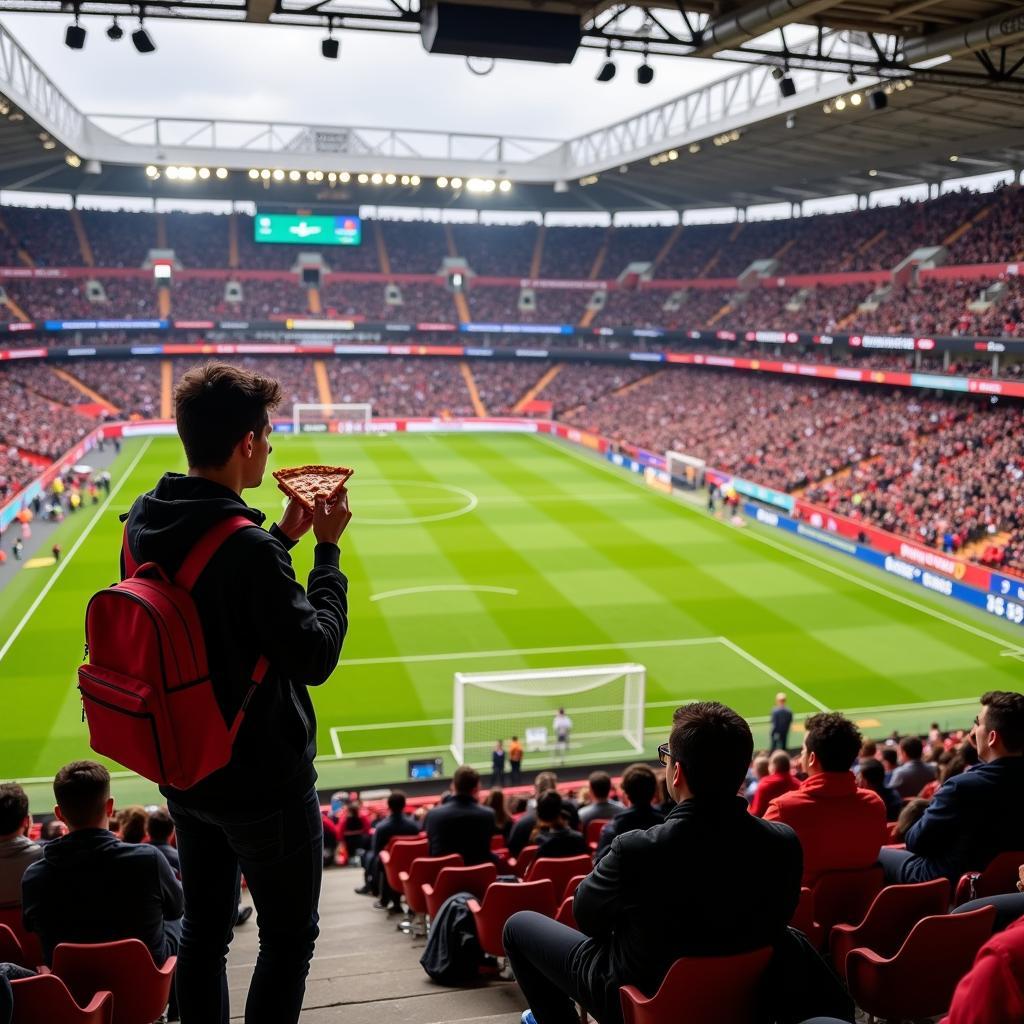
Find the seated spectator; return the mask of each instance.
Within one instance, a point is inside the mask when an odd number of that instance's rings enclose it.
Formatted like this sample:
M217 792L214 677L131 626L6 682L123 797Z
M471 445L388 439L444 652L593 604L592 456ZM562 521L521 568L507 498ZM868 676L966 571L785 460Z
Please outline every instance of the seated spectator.
M339 823L340 832L346 847L347 857L351 861L370 848L371 823L369 817L362 808L361 800L356 799L350 801L346 808L346 813Z
M589 791L591 796L591 801L579 811L579 820L581 828L585 829L590 821L604 818L611 819L615 814L624 809L623 805L619 800L610 799L611 785L611 778L607 772L598 770L591 773L588 780Z
M62 767L54 779L55 813L69 827L69 834L46 845L42 858L28 868L23 879L23 915L28 928L39 935L47 965L51 962L54 948L61 942L96 943L138 937L149 949L157 966L177 952L180 941L183 900L181 888L165 857L151 846L126 844L118 840L107 828L114 804L110 796L110 776L105 766L82 760Z
M507 844L514 822L508 811L505 795L501 788L492 788L484 802L495 814L495 835L500 835Z
M897 819L897 825L893 837L894 843L905 843L906 837L910 830L921 818L930 803L930 799L914 798L904 804Z
M881 762L874 758L860 760L857 778L861 788L874 792L882 799L886 810L886 820L891 823L897 820L903 808L903 802L896 792L885 784L885 769Z
M43 857L43 848L27 838L31 822L28 797L22 787L15 783L0 784L0 907L20 906L22 897L22 878L27 868Z
M466 866L495 861L491 849L491 840L495 827L494 811L477 803L481 778L474 768L464 764L456 770L452 782L452 798L428 813L424 825L429 841L429 854L432 858L455 853L461 855Z
M750 816L738 793L753 754L753 740L748 724L729 707L705 701L678 709L669 742L660 748L669 791L679 803L662 825L616 837L607 854L578 888L573 905L578 931L532 911L515 914L505 926L504 945L517 980L539 1024L578 1024L575 1001L603 1024L621 1023L619 987L630 983L652 996L673 962L681 956L729 955L771 945L782 937L799 897L801 847L791 829Z
M800 788L772 800L763 818L768 821L781 821L791 826L800 838L804 859L803 885L812 886L823 872L870 867L877 861L879 848L888 841L885 806L877 794L858 787L851 768L860 750L861 734L852 722L836 711L813 715L807 720L802 759L807 778Z
M771 770L769 757L762 754L755 758L747 777L748 781L743 795L750 805L753 801L761 782L769 775Z
M906 850L884 849L880 857L889 883L915 883L946 876L955 884L962 872L984 869L999 852L1024 849L1024 754L1024 694L994 690L983 695L971 737L981 763L969 771L947 780L938 790L920 821L910 830L906 838Z
M63 822L55 817L41 826L39 844L41 846L60 838L67 834L67 829Z
M891 778L899 763L899 756L896 748L886 747L881 751L881 759L885 772L885 785L891 787Z
M569 857L589 853L589 849L582 834L566 826L561 796L555 790L548 790L538 801L536 812L537 823L531 835L531 844L538 846L537 857Z
M175 874L180 877L180 864L177 849L171 843L174 833L174 824L166 807L157 807L148 817L146 828L150 844L160 852L168 862Z
M1020 918L1004 931L1000 931L986 942L979 951L971 969L961 980L954 994L948 1015L943 1019L942 1024L1017 1024L1024 1019L1024 918Z
M900 741L898 751L899 766L894 770L889 786L902 798L916 797L926 785L936 779L937 771L935 764L927 764L922 761L923 749L922 741L917 736L907 736Z
M380 862L380 854L387 846L391 839L401 837L414 838L420 834L419 824L411 817L405 814L407 799L405 792L395 790L390 793L387 800L389 814L377 823L372 835L369 853L364 860L364 886L354 891L361 895L377 895L379 900L375 906L379 909L386 909L398 903L398 894L383 891L386 883Z
M143 806L133 805L125 808L117 815L119 838L126 843L137 844L145 842L146 834L147 815Z
M657 782L653 770L645 763L635 763L625 770L622 780L622 789L629 802L629 807L621 811L602 829L595 858L599 860L608 852L615 838L631 831L648 829L665 821L665 816L652 806L657 794Z
M511 831L508 843L510 855L517 858L524 847L529 844L530 837L536 824L535 806L539 798L544 792L557 788L557 774L551 771L544 771L537 774L535 781L535 794L529 805L528 810L516 822ZM579 812L575 802L563 797L563 808L569 827L578 830L580 825Z
M793 790L800 788L800 784L792 775L790 757L785 751L779 750L770 757L770 773L759 782L750 807L751 812L759 817L763 817L771 800Z

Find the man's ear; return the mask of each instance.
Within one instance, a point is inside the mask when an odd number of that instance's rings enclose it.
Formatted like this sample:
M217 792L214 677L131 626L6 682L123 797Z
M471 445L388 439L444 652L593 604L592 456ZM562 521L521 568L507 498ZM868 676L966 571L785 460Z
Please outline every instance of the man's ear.
M254 431L249 431L242 440L242 450L246 458L252 458L254 451L254 445L256 436Z

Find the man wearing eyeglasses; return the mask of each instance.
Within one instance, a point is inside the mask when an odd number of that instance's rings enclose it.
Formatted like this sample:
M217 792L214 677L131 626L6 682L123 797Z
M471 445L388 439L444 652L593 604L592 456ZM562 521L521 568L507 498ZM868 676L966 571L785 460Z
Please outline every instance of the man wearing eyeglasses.
M980 763L964 773L944 781L921 818L906 836L906 850L882 849L880 857L888 883L916 883L947 876L955 884L963 872L983 870L1001 851L1024 850L1024 693L993 691L981 696L981 707L969 739L977 749Z
M504 943L512 968L531 1007L523 1016L524 1024L579 1024L572 1002L578 1002L602 1024L621 1024L619 987L631 983L653 996L672 963L682 956L730 955L772 945L783 933L798 901L803 859L798 839L788 826L764 821L748 814L745 801L737 795L753 753L753 738L745 720L720 703L700 702L677 709L670 741L659 748L668 790L677 803L663 824L618 835L601 861L577 889L573 907L579 931L532 912L517 913L505 926Z

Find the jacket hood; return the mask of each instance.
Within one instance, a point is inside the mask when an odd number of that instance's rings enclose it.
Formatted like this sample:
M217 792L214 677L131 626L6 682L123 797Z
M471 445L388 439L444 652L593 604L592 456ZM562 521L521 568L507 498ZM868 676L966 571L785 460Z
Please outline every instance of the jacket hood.
M155 561L159 563L176 565L204 534L218 522L231 516L243 516L260 526L266 518L263 513L246 505L240 497L227 487L204 478L167 472L154 489L138 498L127 515L128 535L132 553L138 562Z
M43 848L43 859L49 864L63 868L82 866L98 855L106 852L108 848L120 842L110 830L89 828L77 831L47 843Z

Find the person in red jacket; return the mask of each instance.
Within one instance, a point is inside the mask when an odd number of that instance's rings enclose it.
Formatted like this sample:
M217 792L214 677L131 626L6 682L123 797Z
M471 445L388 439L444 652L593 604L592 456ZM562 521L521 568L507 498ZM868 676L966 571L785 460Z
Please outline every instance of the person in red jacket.
M1005 930L996 934L981 947L971 969L960 982L955 992L948 1016L943 1020L942 1024L1019 1024L1024 1018L1024 916Z
M838 712L817 713L807 720L802 759L807 778L801 787L772 800L763 818L768 821L780 821L791 826L799 837L804 852L803 885L813 886L819 875L828 871L866 868L877 862L880 848L888 841L885 804L872 790L859 789L852 768L861 748L862 737L855 724Z
M770 758L770 774L759 782L750 807L751 812L759 817L764 817L770 803L773 799L789 792L800 788L800 784L791 773L791 761L786 751L778 750Z

